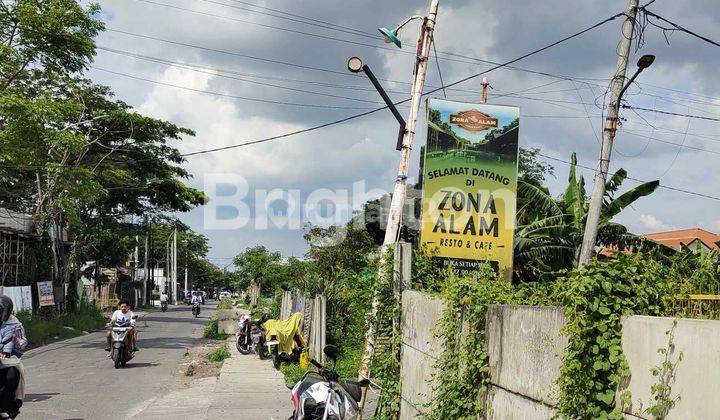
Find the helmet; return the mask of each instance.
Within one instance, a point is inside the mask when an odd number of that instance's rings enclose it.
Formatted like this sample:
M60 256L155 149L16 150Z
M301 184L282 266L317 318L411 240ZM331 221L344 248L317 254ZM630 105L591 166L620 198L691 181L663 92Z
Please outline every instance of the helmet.
M14 305L12 300L9 296L5 295L0 295L0 324L5 321L9 318L13 311Z

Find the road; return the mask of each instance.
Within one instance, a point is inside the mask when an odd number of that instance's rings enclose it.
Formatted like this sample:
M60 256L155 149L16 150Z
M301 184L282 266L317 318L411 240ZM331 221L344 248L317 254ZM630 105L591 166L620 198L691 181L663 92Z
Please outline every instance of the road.
M151 312L139 318L140 350L125 368L115 370L104 349L106 345L105 332L96 332L28 351L23 358L26 374L26 399L20 415L21 419L109 419L128 418L140 412L155 399L167 392L172 384L172 376L187 349L195 346L202 334L202 328L208 321L213 306L204 306L198 319L193 318L189 306L182 305L175 307L171 306L167 312Z

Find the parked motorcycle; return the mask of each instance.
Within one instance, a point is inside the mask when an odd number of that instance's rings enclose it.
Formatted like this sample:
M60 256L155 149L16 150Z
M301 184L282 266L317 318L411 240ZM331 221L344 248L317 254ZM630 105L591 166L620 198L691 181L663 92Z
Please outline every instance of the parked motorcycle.
M243 314L238 321L238 325L235 336L236 346L238 350L241 354L259 353L265 347L264 332L261 326L270 316L269 314L264 314L259 320L252 320L250 315L246 314Z
M161 302L161 310L162 312L166 312L168 308L168 306L167 302Z
M196 319L199 316L200 312L200 304L198 303L194 303L192 307L192 313Z
M269 320L262 324L266 339L265 346L268 354L272 356L273 364L276 369L279 369L282 362L294 363L299 361L300 357L306 346L305 340L300 329L300 325L302 317L302 313L296 312L291 315L287 320Z
M332 361L334 367L328 368L314 360L310 362L317 368L318 372L308 371L303 377L292 389L292 399L294 407L293 415L288 420L319 420L323 419L354 420L359 418L360 413L359 402L361 398L361 388L368 385L369 381L365 380L358 382L345 380L341 382L335 368L338 352L338 347L328 344L323 350L326 357Z
M129 337L132 327L129 321L125 322L116 322L111 326L112 332L112 341L110 358L114 363L114 367L118 369L125 366L134 356L134 352L129 343ZM132 319L137 319L136 314Z

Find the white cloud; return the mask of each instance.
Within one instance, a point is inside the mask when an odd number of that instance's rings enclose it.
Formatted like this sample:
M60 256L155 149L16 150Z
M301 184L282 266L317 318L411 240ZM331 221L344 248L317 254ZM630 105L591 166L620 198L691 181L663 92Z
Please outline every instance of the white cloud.
M651 214L640 214L640 220L641 224L647 229L653 232L668 230L672 230L676 228L675 227L664 223L659 219L655 216Z

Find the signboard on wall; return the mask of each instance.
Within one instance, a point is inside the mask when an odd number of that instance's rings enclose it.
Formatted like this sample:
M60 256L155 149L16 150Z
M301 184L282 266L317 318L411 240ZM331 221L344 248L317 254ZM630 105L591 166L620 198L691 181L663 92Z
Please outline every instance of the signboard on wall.
M482 262L488 262L502 278L512 279L513 241L515 223L518 153L519 107L457 102L430 98L427 104L428 118L428 132L423 165L423 188L421 245L433 251L443 266L452 267L459 275L466 275L479 267Z
M38 290L39 304L41 306L55 306L54 295L53 281L43 281L37 283Z

